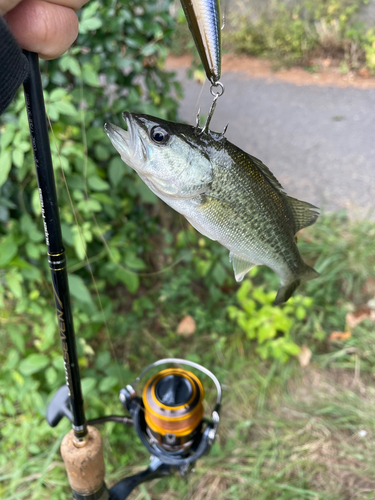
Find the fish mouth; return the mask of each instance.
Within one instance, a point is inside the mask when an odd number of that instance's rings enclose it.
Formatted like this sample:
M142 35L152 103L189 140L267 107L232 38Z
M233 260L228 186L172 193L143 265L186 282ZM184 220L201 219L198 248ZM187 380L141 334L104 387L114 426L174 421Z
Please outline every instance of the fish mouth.
M132 117L130 113L124 111L123 116L124 120L126 123L126 129L117 126L111 123L105 123L104 129L110 140L113 145L120 154L123 159L130 159L133 155L132 147L131 147L134 142L134 128L132 125Z
M144 129L147 133L147 126L142 119L142 116L133 115L128 112L124 112L122 115L126 124L124 129L111 123L105 123L104 129L116 150L121 154L121 158L133 168L137 170L136 165L133 165L133 160L138 156L145 160L147 157L147 146L139 130Z
M129 130L125 130L111 123L105 123L104 129L110 140L113 145L120 154L121 156L128 155L130 151L131 135Z

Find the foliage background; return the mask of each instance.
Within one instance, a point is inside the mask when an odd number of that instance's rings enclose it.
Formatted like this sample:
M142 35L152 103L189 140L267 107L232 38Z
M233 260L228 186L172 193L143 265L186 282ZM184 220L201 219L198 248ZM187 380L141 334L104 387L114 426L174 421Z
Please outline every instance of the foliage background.
M374 25L368 21L369 14L373 13L373 0L305 0L299 1L269 0L260 2L256 0L237 1L222 1L221 6L225 16L225 34L223 41L225 50L239 53L268 58L274 61L275 66L284 66L301 65L313 71L324 68L316 63L327 58L333 66L338 65L342 73L361 70L364 76L375 71ZM195 49L185 19L181 15L177 28L178 34L173 43L173 50L178 54L185 53L187 46L195 54Z
M350 498L354 482L356 498L365 498L375 479L372 464L374 394L370 390L375 350L368 337L373 328L370 312L365 322L351 330L346 344L328 341L332 330L345 330L346 316L364 305L371 311L375 273L373 247L375 228L371 221L351 223L343 212L324 217L301 235L300 248L307 261L323 274L321 279L307 284L283 309L270 306L279 280L269 269L257 268L237 291L226 250L196 233L160 202L121 161L102 129L106 120L121 125L121 111L137 111L176 120L180 87L163 67L176 27L167 1L127 2L89 2L81 12L80 35L74 47L62 58L41 65L47 110L52 126L50 133L64 239L66 246L81 373L88 418L121 411L114 394L144 366L159 357L181 356L207 365L224 384L226 402L220 440L187 484L181 477L164 480L136 492L134 498L250 498L297 498ZM2 118L0 146L0 417L0 497L62 500L70 492L57 448L70 423L62 421L56 429L50 429L44 419L45 409L54 391L65 382L45 249L38 195L22 93ZM130 431L110 423L102 430L105 442L108 484L148 463L147 455ZM330 380L326 385L307 381L310 397L300 395L289 383L304 378L295 359L306 342L313 353L314 365L307 376ZM176 334L178 323L189 313L197 322L193 334ZM358 363L369 379L353 387L348 373L358 373ZM299 21L284 14L285 27L299 33ZM347 481L329 481L333 470L351 479ZM322 456L330 445L329 461L317 460L313 448ZM366 443L357 436L363 428L367 434ZM210 402L214 393L209 386L207 393ZM338 450L334 434L341 444Z

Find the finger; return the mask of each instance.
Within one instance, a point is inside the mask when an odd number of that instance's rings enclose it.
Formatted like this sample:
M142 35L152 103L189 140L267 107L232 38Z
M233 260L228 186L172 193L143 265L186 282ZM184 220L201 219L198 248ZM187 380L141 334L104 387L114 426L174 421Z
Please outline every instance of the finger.
M0 0L0 15L4 16L5 12L6 13L15 7L21 0Z
M90 0L45 0L49 3L50 3L67 7L69 7L76 11L80 10L84 4L85 4Z
M38 53L40 57L47 60L56 58L63 54L71 45L75 40L78 34L78 19L73 9L71 8L38 0L24 0L4 16L12 31L22 48L34 52Z

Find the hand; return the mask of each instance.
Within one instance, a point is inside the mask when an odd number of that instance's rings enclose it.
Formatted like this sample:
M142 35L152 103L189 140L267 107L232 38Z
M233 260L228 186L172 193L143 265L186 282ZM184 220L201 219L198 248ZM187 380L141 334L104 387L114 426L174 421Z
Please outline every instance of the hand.
M40 57L47 60L56 58L63 54L71 45L78 36L78 19L75 11L79 10L88 0L50 0L46 1L42 0L0 0L0 14L3 15L6 21L18 42L23 49L38 53Z

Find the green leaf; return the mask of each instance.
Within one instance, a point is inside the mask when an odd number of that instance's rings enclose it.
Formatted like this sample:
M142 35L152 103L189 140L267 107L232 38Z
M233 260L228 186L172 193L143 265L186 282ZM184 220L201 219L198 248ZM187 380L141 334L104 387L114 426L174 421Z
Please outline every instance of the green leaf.
M100 144L99 144L95 146L95 156L98 160L103 161L108 159L110 155L109 150L109 148L104 146Z
M4 371L13 370L17 367L20 359L19 353L13 348L11 348L7 354L7 357L5 362L1 368L1 371L6 372Z
M125 165L121 158L117 156L110 161L108 172L108 176L110 181L113 186L117 186L120 181L124 175L125 171Z
M220 286L223 284L227 275L225 268L219 263L216 263L216 264L213 269L213 273L212 273L215 280L218 284Z
M23 151L19 149L15 149L12 154L12 157L13 163L16 167L21 168L23 164L24 160L24 153Z
M23 280L21 274L17 273L8 273L7 278L8 287L15 297L15 298L20 299L22 298L22 289L21 284Z
M98 87L99 85L99 81L97 72L93 69L91 65L87 64L83 66L82 71L83 80L89 85L94 87Z
M155 44L147 44L142 48L141 52L143 56L147 57L153 54L157 51Z
M23 333L18 329L16 325L9 324L7 328L9 336L14 345L15 345L21 354L24 354L25 348L25 337Z
M79 232L76 232L74 238L74 244L75 250L77 255L80 260L85 260L86 243L83 238Z
M1 150L4 150L8 145L12 143L15 133L15 126L12 124L7 124L5 130L1 135L1 140L0 142Z
M60 101L55 103L55 108L62 114L68 115L70 116L74 116L78 114L78 110L76 109L74 105L67 101Z
M98 191L102 191L110 189L110 185L99 177L97 176L90 176L87 181L89 186L92 190Z
M0 156L0 187L5 183L8 177L12 164L12 157L11 150L9 149L5 149L1 151Z
M96 212L100 212L102 209L102 205L97 200L90 198L92 199L87 200L83 200L77 204L79 205L77 206L78 210L83 211L87 213Z
M59 118L59 113L57 109L56 103L47 103L46 106L46 111L48 116L51 121L57 121Z
M82 389L83 395L86 396L90 395L91 392L95 389L96 385L97 382L95 378L91 377L85 377L81 379Z
M109 376L102 379L99 384L99 391L102 392L106 392L113 388L118 382L117 378L113 376Z
M68 55L64 55L59 61L59 65L62 72L68 71L74 75L78 77L81 75L81 70L78 61L73 57Z
M103 204L114 205L116 204L113 198L112 198L106 194L99 192L95 193L92 193L92 198L93 198Z
M93 305L93 303L90 292L84 283L81 277L73 274L68 274L69 282L69 286L71 294L73 297L80 301L88 304Z
M74 245L74 233L69 225L62 223L61 225L63 241L69 245L72 246Z
M49 363L49 359L46 355L34 353L29 355L29 356L20 362L19 367L20 372L25 376L34 374L44 369Z
M37 216L41 215L41 206L40 201L39 190L37 189L35 189L32 194L31 203L34 212Z
M111 360L111 357L109 352L107 351L103 351L98 354L95 361L95 367L99 370L101 370L107 367L109 364Z
M49 367L48 367L45 373L45 377L51 387L54 384L57 379L57 373L55 369L51 366Z
M15 407L10 400L6 397L2 400L4 401L4 405L5 413L6 413L13 416L14 415L16 414L16 409Z
M129 272L129 271L119 268L121 269L116 270L116 278L125 284L131 293L135 293L137 290L139 286L139 278L137 274Z
M84 34L85 34L89 31L91 31L99 29L102 25L102 20L98 18L94 17L96 18L85 19L79 23L79 33Z
M13 235L9 235L3 239L0 243L0 268L4 268L13 258L17 253L18 248L15 242L14 241Z
M142 182L138 182L140 183L134 186L140 196L142 202L145 203L157 204L158 203L158 199L154 193L149 189L147 185Z
M132 269L139 270L144 270L146 266L143 260L137 257L133 254L127 254L125 258L125 262L126 266Z
M49 99L51 102L57 102L67 96L67 91L64 89L59 88L55 88L50 94Z
M304 307L300 306L298 306L296 310L296 315L297 319L301 321L302 320L304 319L306 315L306 311Z

